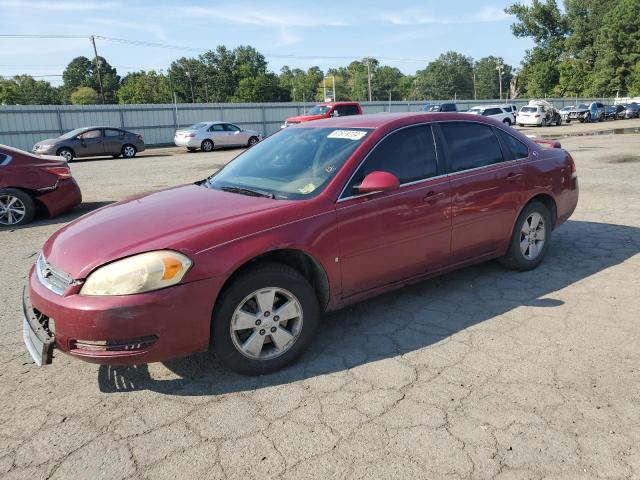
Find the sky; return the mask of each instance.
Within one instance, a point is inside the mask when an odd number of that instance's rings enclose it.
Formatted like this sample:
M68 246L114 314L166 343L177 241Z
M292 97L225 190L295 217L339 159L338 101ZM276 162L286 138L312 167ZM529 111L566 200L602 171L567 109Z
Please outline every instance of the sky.
M158 0L57 0L0 0L0 33L22 35L96 35L192 48L185 50L125 44L98 38L96 42L99 53L123 75L132 71L167 68L171 61L182 56L193 56L222 44L231 49L239 45L251 45L267 57L270 70L278 73L283 64L304 69L316 65L325 70L330 67L346 65L352 60L371 56L406 73L413 73L444 52L454 50L477 59L489 55L502 56L507 63L518 66L531 40L514 38L509 28L514 19L503 12L515 0L368 0L315 1L291 0L186 0L180 1ZM27 73L60 85L63 68L76 56L93 56L92 46L87 38L57 39L16 39L0 38L0 76Z

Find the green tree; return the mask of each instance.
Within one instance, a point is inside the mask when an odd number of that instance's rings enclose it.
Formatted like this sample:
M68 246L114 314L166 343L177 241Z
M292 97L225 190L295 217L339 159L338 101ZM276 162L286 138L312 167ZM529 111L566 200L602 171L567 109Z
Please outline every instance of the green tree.
M165 76L152 70L147 72L143 71L131 73L125 76L117 93L118 102L122 104L148 104L169 103L173 102L172 94L167 76Z
M372 80L373 86L373 100L388 100L390 94L392 102L393 101L405 99L401 81L404 76L398 68L387 66L382 66L375 69Z
M100 93L100 82L98 76L98 71L95 60L90 60L86 57L82 56L73 59L64 70L63 75L63 85L61 90L64 102L69 103L71 94L80 87L89 87ZM104 57L98 57L99 72L106 103L115 103L117 99L116 94L120 84L120 78L117 74L116 69L109 64Z
M70 97L71 103L75 105L91 105L99 103L100 99L99 94L95 90L90 87L80 87L72 93Z
M418 88L424 99L440 99L440 100L457 98L473 98L473 62L471 58L456 52L451 51L441 55L435 60L429 63L425 69L417 72Z
M497 68L500 63L502 66L502 87L503 99L509 92L509 87L512 77L512 69L511 65L505 64L501 57L489 56L481 59L475 62L476 94L478 99L495 99L499 97L500 91L499 74Z
M281 87L277 76L272 73L268 73L255 76L248 76L240 80L235 95L230 99L234 102L260 102L283 101L287 101L289 97L288 91Z
M45 105L56 104L60 102L60 98L59 91L48 82L34 79L33 77L26 75L20 75L9 79L0 78L0 104L13 105Z

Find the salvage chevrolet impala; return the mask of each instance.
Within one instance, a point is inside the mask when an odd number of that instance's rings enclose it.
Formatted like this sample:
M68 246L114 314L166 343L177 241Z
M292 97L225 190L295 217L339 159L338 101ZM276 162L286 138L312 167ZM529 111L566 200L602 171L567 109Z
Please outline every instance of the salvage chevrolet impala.
M23 300L25 344L37 364L50 364L54 347L75 357L96 363L133 364L162 361L211 349L226 366L244 374L258 374L277 370L293 362L313 340L322 313L447 271L494 258L515 270L530 270L539 265L549 248L551 232L571 215L579 199L575 163L556 141L547 149L505 125L490 118L453 113L418 113L354 116L315 121L285 129L247 150L211 177L197 183L139 196L95 211L65 226L48 240L30 273Z

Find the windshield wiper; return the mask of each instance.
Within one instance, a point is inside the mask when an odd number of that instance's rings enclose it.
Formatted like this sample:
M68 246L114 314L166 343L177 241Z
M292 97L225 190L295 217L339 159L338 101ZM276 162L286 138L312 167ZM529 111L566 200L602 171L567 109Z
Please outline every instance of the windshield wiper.
M223 191L251 196L264 197L273 199L275 198L274 194L269 192L241 187L231 186L219 188Z

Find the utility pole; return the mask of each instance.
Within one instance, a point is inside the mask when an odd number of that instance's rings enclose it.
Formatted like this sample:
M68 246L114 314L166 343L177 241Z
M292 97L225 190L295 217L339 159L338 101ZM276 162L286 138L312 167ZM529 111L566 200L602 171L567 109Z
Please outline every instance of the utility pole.
M102 101L103 105L106 103L103 85L102 82L100 68L100 63L94 37L95 36L91 35L90 40L93 46L94 53L98 79Z
M336 75L332 76L333 90L333 100L334 102L337 101L336 96L335 80L335 76Z
M373 101L372 100L371 83L371 81L370 62L369 58L368 60L367 58L367 62L368 80L368 90L369 102Z
M498 70L499 86L499 90L500 100L502 100L502 79L503 67L502 60L503 59L499 58L496 61L497 66L496 67L497 72Z
M323 74L323 101L326 101L327 96L326 95L326 78Z
M473 76L474 94L474 100L477 101L477 94L476 75L476 70L474 66L473 71Z

